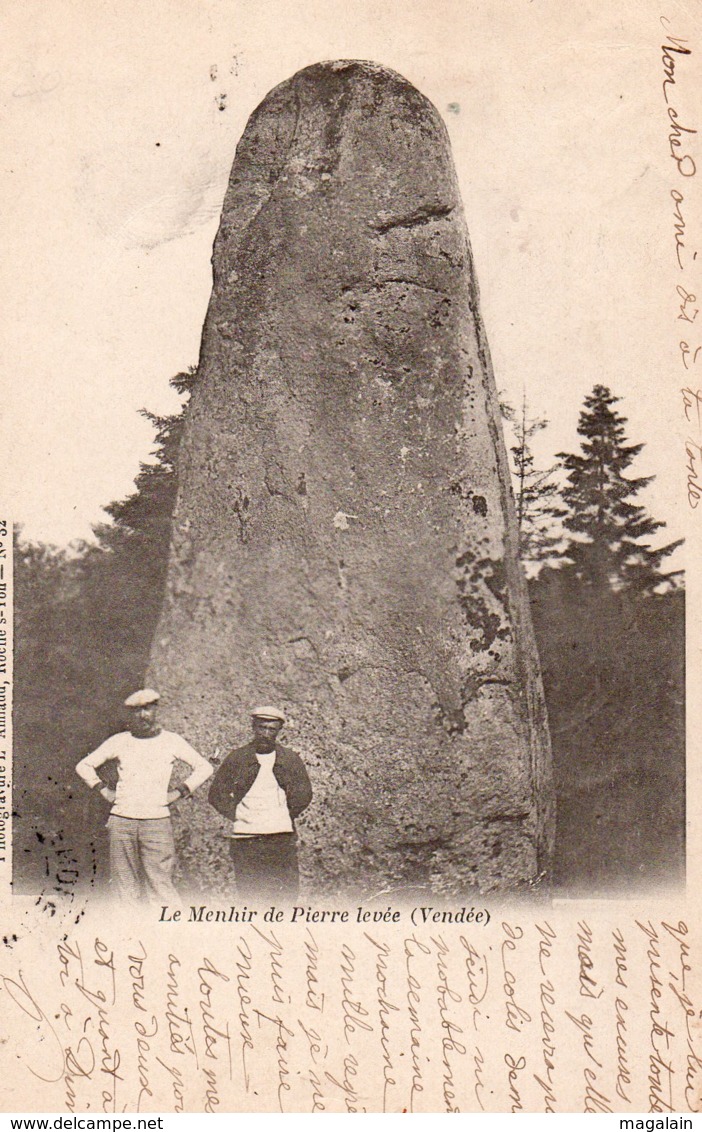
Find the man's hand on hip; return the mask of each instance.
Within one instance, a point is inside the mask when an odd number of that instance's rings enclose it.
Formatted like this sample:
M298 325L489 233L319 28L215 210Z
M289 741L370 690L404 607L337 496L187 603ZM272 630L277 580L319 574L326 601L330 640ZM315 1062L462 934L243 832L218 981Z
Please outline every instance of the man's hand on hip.
M102 797L111 804L114 803L116 796L115 790L109 787L105 786L99 791Z

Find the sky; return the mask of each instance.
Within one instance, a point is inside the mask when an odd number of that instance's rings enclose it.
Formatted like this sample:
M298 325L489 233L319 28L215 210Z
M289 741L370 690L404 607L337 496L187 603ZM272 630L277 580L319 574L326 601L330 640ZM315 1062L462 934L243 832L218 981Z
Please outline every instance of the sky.
M675 260L671 189L683 183L670 156L669 125L662 90L660 10L650 2L566 4L561 0L344 0L149 0L27 0L7 8L9 29L0 76L6 135L1 205L8 229L1 271L3 384L0 441L4 458L2 505L29 538L61 544L90 536L91 524L104 520L103 505L127 495L154 434L139 409L173 413L180 402L169 386L171 376L197 363L201 329L211 289L210 255L234 150L250 113L271 88L311 62L335 58L368 58L397 70L431 99L447 123L465 208L498 387L515 404L525 390L531 413L550 420L535 448L541 464L578 445L575 427L584 396L599 381L621 396L631 440L647 445L631 473L657 475L644 500L655 517L668 519L667 539L686 530L684 431L680 387L693 377L681 367L675 290L682 277ZM675 35L693 35L701 15L680 2L666 9ZM695 115L693 75L681 60L675 94L680 113ZM683 185L691 209L701 218L699 185ZM700 235L689 218L686 240ZM694 282L693 260L684 280Z

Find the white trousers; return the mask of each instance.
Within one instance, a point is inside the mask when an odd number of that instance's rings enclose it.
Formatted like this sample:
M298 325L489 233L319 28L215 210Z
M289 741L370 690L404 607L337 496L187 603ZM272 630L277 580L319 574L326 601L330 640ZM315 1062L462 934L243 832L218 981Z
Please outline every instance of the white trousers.
M171 818L135 819L111 815L107 824L109 838L110 880L111 891L116 899L124 901L160 901L166 903L179 903L180 899L173 883L173 874L176 858Z

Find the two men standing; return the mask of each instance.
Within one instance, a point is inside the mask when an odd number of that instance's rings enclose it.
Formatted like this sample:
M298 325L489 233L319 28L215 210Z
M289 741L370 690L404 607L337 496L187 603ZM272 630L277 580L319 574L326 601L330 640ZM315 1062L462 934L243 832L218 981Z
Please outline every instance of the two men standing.
M108 821L111 885L116 896L125 900L150 899L168 903L180 902L172 880L176 855L169 807L192 794L214 772L212 766L179 735L162 729L157 720L158 692L144 688L124 701L131 714L129 730L112 736L77 764L76 773L113 806ZM268 706L256 708L252 714L253 741L229 754L216 774L209 795L211 804L232 823L230 837L239 899L295 899L299 880L294 820L310 802L313 792L303 763L296 754L276 742L286 718L278 708ZM116 790L108 788L96 770L111 759L117 762L118 778ZM171 789L173 765L179 760L187 764L193 773L179 786Z

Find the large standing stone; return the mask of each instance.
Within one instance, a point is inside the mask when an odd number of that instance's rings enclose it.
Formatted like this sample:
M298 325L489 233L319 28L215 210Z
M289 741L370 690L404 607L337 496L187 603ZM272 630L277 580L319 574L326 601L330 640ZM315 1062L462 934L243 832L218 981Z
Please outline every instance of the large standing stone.
M199 371L184 441L166 603L154 646L152 675L166 695L169 721L205 752L224 751L248 739L248 711L255 701L276 702L289 712L288 741L306 760L315 789L314 803L300 822L303 864L311 892L427 885L445 893L533 884L548 866L551 837L549 745L536 653L516 553L515 525L494 384L463 213L445 127L433 106L401 76L371 63L342 61L310 66L271 92L253 114L237 149L214 249L214 286L204 330ZM215 874L224 851L216 816L203 800L189 825L191 865Z

